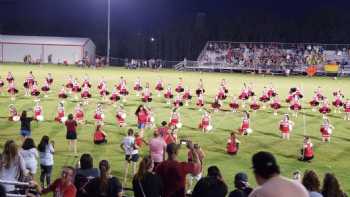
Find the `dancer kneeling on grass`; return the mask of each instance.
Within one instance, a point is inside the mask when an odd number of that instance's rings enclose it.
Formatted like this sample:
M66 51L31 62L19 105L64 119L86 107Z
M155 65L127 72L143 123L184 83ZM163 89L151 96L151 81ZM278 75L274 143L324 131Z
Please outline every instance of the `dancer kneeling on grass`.
M236 155L238 153L240 141L237 139L236 134L235 132L231 132L231 133L228 139L226 149L227 153L231 155Z
M243 118L241 126L239 129L239 133L242 135L250 135L248 134L252 133L252 129L250 127L250 116L248 112L246 111L244 111L243 114Z
M130 163L132 166L132 175L135 175L136 169L136 164L139 158L138 149L139 148L135 142L134 132L133 129L129 129L126 138L125 136L120 146L121 148L125 153L125 162L124 175L123 184L124 186L127 182L128 171L129 165Z
M320 131L322 135L322 141L325 142L330 142L332 131L336 128L332 125L331 125L328 118L325 118L322 125L321 126Z
M94 133L94 144L103 144L107 143L107 135L102 129L102 125L97 125L96 129Z
M73 114L69 114L68 116L68 120L64 122L67 129L66 138L68 141L69 147L69 151L74 151L75 156L77 156L77 130L76 132L77 126L78 126L76 121L73 118Z
M308 162L312 160L314 158L314 154L313 145L311 142L311 139L307 136L304 137L303 148L301 150L301 156L299 158L300 161L308 161Z
M64 106L62 102L59 102L59 104L57 108L57 114L54 120L60 123L61 123L65 122L67 118L65 116L65 111Z
M283 118L280 122L280 130L282 139L286 139L289 140L290 138L290 132L292 131L294 124L294 122L290 121L289 115L287 114L285 114Z

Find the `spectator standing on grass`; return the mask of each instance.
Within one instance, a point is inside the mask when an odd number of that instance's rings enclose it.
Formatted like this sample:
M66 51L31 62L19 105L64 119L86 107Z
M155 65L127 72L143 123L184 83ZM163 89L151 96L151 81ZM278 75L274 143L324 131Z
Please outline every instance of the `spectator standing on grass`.
M302 184L296 181L291 180L281 176L280 173L280 169L275 158L271 153L262 151L253 155L252 160L254 174L258 185L261 185L255 189L249 196L250 197L308 197L309 195L307 191Z
M154 163L151 157L152 156L145 156L140 163L138 171L135 175L132 182L134 194L135 197L160 197L162 193L162 187L163 189L162 183L160 177L156 175L152 172L154 168Z
M31 138L26 138L23 143L22 145L22 149L20 151L20 155L23 157L25 164L26 169L28 170L30 175L33 176L36 174L37 168L37 164L38 152L35 145L34 140Z
M149 147L150 155L154 163L154 168L156 168L165 158L166 146L167 146L164 140L160 135L158 131L154 131L154 133L153 137L149 142Z
M76 121L72 118L74 118L72 113L68 115L68 119L65 123L66 128L67 130L66 137L67 141L68 139L69 151L73 151L76 156L77 154L77 130L76 132L77 126L78 126Z
M236 189L229 194L229 197L248 197L249 195L253 190L250 186L249 188L248 178L247 174L242 172L240 172L235 175L234 185Z
M87 153L84 154L83 153L79 161L80 167L76 169L76 172L75 179L74 183L77 189L77 197L86 197L88 196L85 189L86 186L92 179L100 176L97 168L93 168L93 159L91 155Z
M40 179L41 187L45 188L45 181L46 179L47 186L51 184L51 175L54 162L53 157L54 152L54 148L53 143L50 143L49 141L49 137L47 136L43 136L38 146L39 155L40 159L40 166L41 170Z
M334 175L330 173L326 173L324 178L323 181L322 193L323 197L347 197L346 193L343 192L337 179Z
M135 142L134 132L133 129L129 129L128 132L127 136L125 137L124 138L120 146L121 148L125 153L125 163L124 174L123 185L125 185L127 181L128 171L128 169L131 162L132 170L132 174L134 177L136 170L136 164L139 158L138 151L138 147L136 143Z
M19 153L18 148L16 144L13 140L9 140L5 142L1 160L0 163L0 178L1 180L12 181L22 181L19 179L21 179L20 175L25 176L28 174L28 170L25 167L25 163L22 156ZM14 185L4 185L6 192L10 192L15 190L15 189Z
M33 121L33 117L27 117L27 111L23 110L21 115L20 118L21 125L20 134L22 137L22 141L24 141L24 139L31 136L31 121Z
M164 188L162 195L164 197L185 197L185 191L186 175L191 174L195 175L199 174L201 170L201 166L196 151L192 151L193 155L193 159L192 162L179 162L178 160L179 144L171 143L167 145L166 151L168 155L167 160L163 161L156 169L156 174L160 176L163 184ZM194 148L192 142L188 142L189 149L193 150Z
M194 188L192 193L192 197L214 197L212 196L219 197L225 197L228 191L227 185L225 183L218 167L216 166L212 166L208 168L208 172L207 177L205 177L199 180Z
M188 162L192 162L193 160L193 155L192 151L195 151L197 153L199 161L200 161L201 167L205 165L203 163L205 156L205 155L203 151L199 145L200 144L194 144L194 149L190 149L187 143L187 147L189 150L187 154L188 158ZM187 189L186 193L190 194L191 192L192 185L194 178L197 182L198 181L202 178L202 171L203 169L201 168L200 173L196 175L195 176L191 174L188 176L187 185Z
M101 160L99 164L100 176L91 180L87 185L86 187L86 191L89 197L122 197L122 186L119 180L115 177L111 175L111 169L108 161L106 160Z
M320 182L318 177L316 173L312 170L307 170L307 172L306 170L302 179L302 183L308 191L310 197L321 197L324 195L320 194Z

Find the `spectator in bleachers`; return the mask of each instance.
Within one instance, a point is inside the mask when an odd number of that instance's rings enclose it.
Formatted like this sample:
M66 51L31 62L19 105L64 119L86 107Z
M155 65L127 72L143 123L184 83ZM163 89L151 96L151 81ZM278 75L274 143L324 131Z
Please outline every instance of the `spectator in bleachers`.
M162 183L160 177L152 173L152 172L154 168L154 164L152 159L151 156L145 156L140 163L138 171L135 175L132 182L134 194L135 197L160 197L162 194L162 187L163 189Z
M34 140L31 138L26 138L23 143L22 148L20 151L20 155L23 157L25 164L26 169L28 170L30 175L33 176L36 174L37 168L37 158L39 157L38 152L35 145Z
M95 178L89 182L86 187L86 191L89 197L122 197L122 186L119 180L115 177L111 175L111 169L108 161L106 160L102 160L99 164L100 176L96 178Z
M192 151L193 155L192 158L193 158L192 162L179 162L178 159L179 145L173 143L168 144L166 149L168 157L167 160L163 161L156 169L156 174L160 176L163 184L164 188L162 196L165 197L185 197L185 182L187 174L191 174L196 175L200 173L201 167L196 151ZM192 142L188 142L189 149L193 150L194 148Z
M4 147L2 154L2 158L0 162L0 178L1 180L12 181L20 181L20 175L26 176L28 174L28 170L25 167L25 163L22 156L19 153L17 145L13 140L9 140L5 142ZM15 190L15 187L12 185L4 185L6 192L10 192Z
M324 178L323 181L322 193L323 197L347 197L347 195L343 192L337 179L334 175L330 173L326 173Z
M100 176L97 168L93 168L93 159L91 155L87 153L83 154L82 153L79 164L80 164L80 168L76 169L76 172L75 179L74 183L77 189L77 197L86 197L88 196L85 190L85 187L92 179L97 177Z
M316 173L312 170L306 170L302 179L302 183L308 191L310 197L322 197L322 194L320 194L320 182L318 177Z
M252 160L254 174L257 182L260 186L255 189L248 197L297 197L295 196L302 197L308 197L309 195L307 191L301 183L294 181L288 179L280 175L280 169L277 163L275 157L271 153L262 151L253 155Z
M229 197L248 197L250 193L251 193L253 189L250 186L249 188L248 178L247 174L242 172L235 174L235 176L234 185L236 189L229 194Z
M154 133L153 138L149 141L149 145L150 155L154 163L154 168L156 168L165 158L166 146L167 146L164 140L160 135L158 131L156 130Z
M220 171L218 167L216 166L212 166L208 168L208 172L207 176L199 180L194 188L192 193L192 197L214 197L212 196L219 197L225 197L228 191L227 186L224 181Z

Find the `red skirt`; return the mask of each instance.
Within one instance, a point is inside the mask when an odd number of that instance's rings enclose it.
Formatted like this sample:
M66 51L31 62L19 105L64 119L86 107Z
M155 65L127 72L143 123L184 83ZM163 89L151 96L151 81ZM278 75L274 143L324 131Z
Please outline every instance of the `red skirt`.
M342 106L343 105L342 101L338 99L339 100L336 100L332 102L333 106L338 107Z
M319 102L315 100L311 100L313 101L310 101L310 105L313 107L319 106Z
M281 105L278 103L272 103L270 106L271 108L277 110L281 108Z
M112 97L111 95L109 99L112 101L116 101L115 102L120 100L120 96L113 94L112 93Z
M239 108L239 104L237 103L230 103L229 106L231 109L238 109Z
M320 113L325 114L332 112L330 111L332 110L328 107L321 107L319 110Z
M260 109L260 105L258 104L251 104L250 107L252 110L256 110Z
M63 93L61 93L57 96L62 99L66 99L68 97L67 94Z

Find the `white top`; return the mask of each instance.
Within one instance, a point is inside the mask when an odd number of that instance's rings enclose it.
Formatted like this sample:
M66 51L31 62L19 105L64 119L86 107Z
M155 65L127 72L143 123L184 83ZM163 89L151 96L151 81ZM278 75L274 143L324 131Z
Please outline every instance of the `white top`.
M38 150L37 152L36 148L30 148L32 149L24 150L20 150L20 154L23 158L26 164L27 163L37 163L38 154Z
M22 156L19 153L17 158L13 161L9 167L10 168L6 168L3 166L1 167L0 172L0 179L8 181L18 181L19 176L21 170L23 174L27 174L28 172L26 168L25 167L25 163ZM5 189L7 192L12 191L15 189L13 185L3 185Z
M45 149L45 152L39 152L40 158L40 164L46 166L52 166L54 163L53 157L54 149L51 144L48 144Z
M126 155L129 155L138 154L138 150L134 148L135 140L136 139L132 136L126 136L123 140L123 142L122 142L125 152Z

